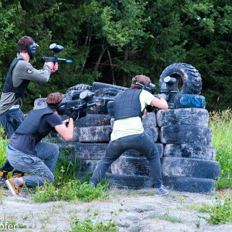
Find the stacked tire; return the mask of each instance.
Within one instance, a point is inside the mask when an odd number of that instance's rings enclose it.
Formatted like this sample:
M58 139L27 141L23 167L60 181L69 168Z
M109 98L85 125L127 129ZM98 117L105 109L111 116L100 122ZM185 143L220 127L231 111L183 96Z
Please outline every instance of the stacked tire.
M106 148L110 139L111 130L112 131L110 123L110 116L106 114L87 114L86 116L77 120L75 124L76 138L76 144L75 142L76 150L76 157L78 161L78 177L81 177L92 174L92 173L100 159L104 156Z
M85 177L91 175L96 166L100 159L104 156L106 148L110 140L110 135L112 130L111 123L111 118L108 113L107 106L106 104L97 104L87 108L85 116L75 121L74 136L72 146L75 146L74 153L75 159L77 162L78 171L77 169L77 177L80 178ZM68 89L66 94L67 98L71 98L75 95L84 90L90 90L94 93L95 101L101 99L100 103L101 102L107 102L114 99L115 96L121 91L125 90L125 87L117 86L112 85L99 82L94 82L92 86L87 85L83 84L79 84Z
M163 89L167 88L165 81L165 77L169 76L177 80L173 86L168 103L171 109L165 111L161 110L156 113L154 112L149 113L143 120L145 131L150 137L156 145L158 153L161 159L164 184L174 190L190 192L207 193L214 193L215 189L215 181L220 173L220 167L216 160L216 152L212 145L212 131L208 128L209 116L208 112L205 108L205 97L200 95L202 84L200 73L190 64L180 63L176 63L167 67L162 73L160 77L160 85ZM75 126L75 156L79 162L78 177L88 174L91 174L99 161L105 154L106 147L110 139L111 127L111 119L107 111L105 106L103 107L94 107L88 110L86 116L76 121ZM146 158L146 154L141 154L134 150L128 150L117 160L111 165L111 169L107 172L107 177L111 185L119 187L138 189L147 185L149 170L149 164ZM113 99L119 92L127 88L95 82L91 88L97 96ZM178 91L179 83L183 84L182 89ZM74 87L69 91L73 91Z
M215 161L216 157L216 150L211 146L212 136L212 132L208 127L209 114L206 109L188 108L183 109L174 109L166 111L159 111L157 114L157 123L160 129L160 140L164 145L164 152L162 162L162 170L164 181L164 183L174 190L191 192L212 193L215 191L215 181L220 173L220 165Z

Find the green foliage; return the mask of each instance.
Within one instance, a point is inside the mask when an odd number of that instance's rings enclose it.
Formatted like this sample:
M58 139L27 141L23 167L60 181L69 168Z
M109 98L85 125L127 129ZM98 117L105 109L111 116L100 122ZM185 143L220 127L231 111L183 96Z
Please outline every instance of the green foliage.
M168 222L175 223L180 223L183 221L179 218L181 217L177 217L169 214L170 213L164 213L166 214L162 214L159 218L161 220L170 221Z
M224 224L230 222L232 222L232 198L231 194L230 196L225 195L227 196L219 196L216 200L216 201L215 205L211 206L212 205L205 205L200 208L200 212L204 212L209 213L210 217L206 220L209 220L207 221L213 224Z
M105 223L96 223L94 224L91 220L87 219L84 221L80 221L78 220L74 222L71 230L69 231L72 232L117 232L118 230L115 224L111 222Z
M116 3L112 3L112 5L104 7L103 11L101 15L103 36L108 40L109 45L118 47L119 49L123 47L128 44L133 44L135 47L142 37L143 39L147 37L147 35L144 30L146 21L149 21L149 16L145 14L145 7L147 3L146 1L123 0Z
M0 129L0 166L5 162L6 152L7 139L5 137L3 132L3 128L1 126Z
M95 199L104 199L106 196L106 186L104 185L99 185L95 188L93 188L90 184L86 182L82 183L78 180L71 180L69 181L64 183L58 187L57 187L53 184L45 184L44 186L38 187L37 188L36 192L33 196L34 201L37 202L42 203L40 202L57 201L62 200L67 201L78 200L87 201L91 201Z
M210 122L210 126L212 130L213 136L213 142L212 140L213 145L216 149L218 163L219 161L221 168L221 174L217 182L217 185L218 189L225 188L232 188L232 143L231 145L232 137L232 133L231 135L232 127L232 123L231 119L232 115L232 111L231 110L227 110L219 113L213 112L210 117L211 121Z
M232 45L231 41L232 31L232 4L226 0L198 0L194 1L180 0L145 0L125 0L119 1L105 0L101 1L91 0L86 1L62 0L40 1L16 0L12 1L1 1L0 6L0 36L1 40L0 55L0 87L2 87L8 67L16 52L16 43L23 34L31 35L40 45L38 54L32 65L41 68L40 56L49 54L48 45L53 41L64 45L65 49L59 56L70 57L74 59L74 63L70 65L60 64L58 73L53 76L47 84L43 84L43 89L40 84L30 83L28 95L24 102L24 110L28 111L31 107L34 99L40 96L44 97L53 90L65 92L68 87L80 83L91 83L96 80L112 83L127 85L135 74L145 74L151 77L153 81L157 82L162 71L167 65L176 62L184 62L192 64L200 71L203 79L203 93L207 98L208 103L207 108L211 110L226 109L232 100L231 91L231 75Z
M77 171L78 169L77 162L78 161L74 159L73 160L72 155L75 151L72 147L70 148L60 148L60 152L58 161L56 166L55 173L55 185L58 187L63 185L63 183L67 182L70 180L75 180Z

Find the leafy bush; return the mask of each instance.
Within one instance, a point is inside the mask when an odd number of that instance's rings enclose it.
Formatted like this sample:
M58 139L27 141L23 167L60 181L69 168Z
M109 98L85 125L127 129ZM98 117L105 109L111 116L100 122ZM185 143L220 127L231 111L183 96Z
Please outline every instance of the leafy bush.
M231 144L232 138L232 133L231 135L232 127L232 120L231 122L232 115L232 111L230 110L225 110L227 111L217 112L213 112L210 117L211 118L210 125L211 129L212 127L213 135L213 145L216 149L217 155L217 159L221 166L221 174L217 182L217 187L218 189L227 188L232 188L232 142Z
M210 214L210 216L207 220L211 223L216 224L223 224L228 222L232 222L232 196L227 196L221 196L217 198L216 203L216 204L212 206L206 205L200 208L200 212L206 212Z
M105 223L98 223L94 224L91 220L88 219L82 222L78 220L74 222L71 230L69 231L72 232L117 232L118 230L115 224L111 222Z

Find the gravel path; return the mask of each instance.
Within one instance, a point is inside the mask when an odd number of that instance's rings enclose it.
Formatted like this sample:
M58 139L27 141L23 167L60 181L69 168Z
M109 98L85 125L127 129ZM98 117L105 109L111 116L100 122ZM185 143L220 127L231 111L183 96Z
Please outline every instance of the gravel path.
M206 218L210 216L205 213L200 213L196 208L204 204L213 204L215 200L215 196L189 193L183 193L171 191L170 195L163 197L155 195L151 189L143 190L126 190L110 189L109 196L106 200L87 202L63 202L65 201L43 203L41 204L33 202L30 197L17 199L10 196L9 197L7 191L2 198L0 204L0 231L8 223L15 224L16 229L7 231L40 232L60 232L69 231L73 220L84 220L88 218L95 222L106 222L111 220L117 224L120 232L191 232L195 231L210 232L232 232L232 224L214 225L207 223Z

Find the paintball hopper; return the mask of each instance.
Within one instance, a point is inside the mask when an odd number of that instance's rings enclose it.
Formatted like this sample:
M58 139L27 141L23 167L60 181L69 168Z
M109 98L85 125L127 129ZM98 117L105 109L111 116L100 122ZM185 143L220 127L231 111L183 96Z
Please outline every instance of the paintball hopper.
M66 63L69 64L70 64L74 61L71 59L69 59L58 57L56 54L62 51L63 49L64 51L64 46L60 45L56 43L53 43L49 45L49 50L51 50L54 54L55 55L51 57L45 56L44 56L40 59L44 62L61 62L61 61Z

